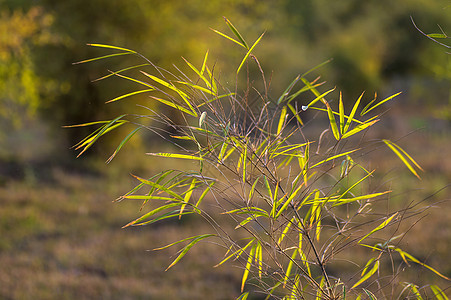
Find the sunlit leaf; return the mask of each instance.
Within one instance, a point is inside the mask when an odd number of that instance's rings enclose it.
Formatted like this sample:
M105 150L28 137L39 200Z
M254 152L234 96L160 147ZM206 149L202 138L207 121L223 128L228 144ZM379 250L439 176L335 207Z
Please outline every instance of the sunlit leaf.
M206 238L213 236L216 236L213 234L203 234L205 235L200 235L188 238L193 240L181 250L181 252L175 260L167 267L165 271L166 271L172 267L181 260L192 247L197 243ZM186 240L189 240L187 239L184 240L176 242L164 247L155 249L153 250L160 250L171 246Z
M362 116L379 106L394 98L402 93L403 92L400 92L393 95L386 98L387 99L382 100L370 108L368 108L368 106L363 109L360 115ZM371 102L370 103L371 105Z
M422 169L411 156L406 153L403 149L394 143L388 140L384 139L383 141L401 160L414 175L419 179L421 179L420 177L413 167L410 163L411 162L417 167L421 170L423 170Z
M234 34L241 42L243 46L247 49L249 49L249 48L246 42L242 36L231 22L225 17L224 18L226 22L226 23Z
M362 276L360 280L353 285L351 289L353 289L355 288L367 280L377 271L378 271L379 267L379 260L377 260L373 265L372 269L365 273L366 274Z
M148 155L163 157L170 158L186 159L193 160L203 160L203 158L198 156L192 155L179 154L171 153L145 153Z
M377 227L360 239L358 242L359 243L366 238L376 232L385 228L390 222L393 218L397 216L398 213L396 212Z
M238 74L245 62L250 55L252 51L259 42L265 33L263 33L255 42L252 46L248 51L241 62L236 72Z
M437 300L447 300L449 299L446 295L442 289L441 289L436 285L430 285L430 287L433 293Z

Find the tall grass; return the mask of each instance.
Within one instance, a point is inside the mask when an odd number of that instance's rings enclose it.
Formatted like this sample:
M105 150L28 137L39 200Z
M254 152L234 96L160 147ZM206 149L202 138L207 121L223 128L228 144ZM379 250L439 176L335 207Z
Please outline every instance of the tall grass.
M216 76L219 72L211 66L208 51L199 67L185 60L188 72L176 67L177 75L153 64L137 51L103 44L89 44L112 52L82 63L124 55L134 55L142 59L144 63L111 73L105 77L116 76L143 87L139 90L122 95L107 102L113 102L141 94L180 115L184 123L176 123L160 111L149 108L147 114L123 114L111 120L82 124L76 126L101 126L75 146L82 155L101 137L114 129L129 125L134 126L107 161L112 160L125 144L141 130L149 130L173 145L173 151L146 153L161 160L181 160L180 168L166 170L146 178L134 175L139 184L116 201L139 201L143 215L123 227L150 225L172 219L177 221L193 215L201 218L212 227L209 232L200 232L156 249L161 250L171 247L179 247L180 251L166 270L172 269L199 242L212 242L224 250L224 257L216 266L236 264L242 267L241 294L238 299L245 299L259 293L273 299L331 299L424 298L449 299L437 285L421 286L397 281L399 267L418 265L447 280L446 276L402 249L399 244L404 235L399 229L400 223L409 220L416 212L409 209L389 211L377 204L389 200L391 191L375 184L377 173L363 154L386 145L419 180L422 168L402 147L387 139L363 142L366 132L381 119L376 113L383 104L394 99L399 93L380 100L376 97L366 105L362 104L363 94L346 110L341 94L332 89L324 91L319 77L310 79L316 68L299 75L274 99L269 96L270 82L254 53L264 34L252 42L247 41L229 20L225 20L232 34L213 31L243 50L243 58L236 69L237 84L233 87L226 86ZM353 269L352 274L341 274L338 269L344 264ZM259 72L259 79L249 77L252 66ZM309 100L300 105L299 96ZM139 75L126 75L139 69Z

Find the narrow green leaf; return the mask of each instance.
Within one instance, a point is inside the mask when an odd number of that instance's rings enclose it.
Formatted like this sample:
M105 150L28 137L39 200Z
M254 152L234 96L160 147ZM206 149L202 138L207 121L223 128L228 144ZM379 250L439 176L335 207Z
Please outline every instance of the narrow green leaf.
M277 104L279 104L288 96L295 84L299 81L300 77L300 75L298 75L290 84L285 90L282 94L278 99Z
M165 205L159 207L134 220L123 226L122 228L124 228L135 225L138 223L148 219L149 218L163 210L167 210L166 209L181 205L181 203L177 202L179 203L172 203Z
M283 287L285 288L286 285L291 274L292 269L294 262L295 259L298 253L298 249L295 249L292 255L284 275L283 282Z
M153 182L149 180L144 179L138 176L132 174L132 176L141 182L147 185L149 185L156 190L164 192L172 196L180 201L183 201L183 198L176 192L175 192L168 188L155 182Z
M200 235L190 238L193 239L188 245L184 247L178 257L167 267L165 271L166 271L172 267L181 260L192 247L199 242L204 239L212 236L216 236L213 234L203 234L205 235Z
M197 113L188 99L189 99L189 97L186 93L179 89L169 82L167 82L157 77L147 73L143 71L141 71L141 73L153 80L166 87L176 92L184 101L188 106L190 110L195 117L197 117Z
M334 136L336 140L338 140L340 139L340 135L338 127L332 110L328 102L325 102L325 104L327 108L328 116L330 121L330 125Z
M212 91L208 89L201 86L192 84L187 82L177 81L176 82L178 83L189 86L193 88L209 94L215 96L215 93Z
M220 35L228 39L244 48L248 48L245 45L236 40L221 32L217 30L209 28L211 29L211 30Z
M142 90L133 92L123 95L120 96L106 102L104 103L106 104L120 100L124 98L129 97L134 95L148 92L156 90L154 89L145 89L147 90Z
M209 50L207 50L205 55L204 58L202 66L200 72L200 73L202 76L206 68L207 59L208 59Z
M377 227L360 239L358 242L359 243L369 236L376 232L385 228L396 215L397 217L398 212L397 212L392 215L392 216L388 218L382 223Z
M295 220L295 217L294 217L289 221L288 222L278 239L277 243L279 244L277 245L281 245L282 242L292 225L292 224Z
M200 204L210 190L213 185L214 185L214 182L212 182L212 184L211 182L203 192L199 198L195 206L196 208L199 207Z
M255 241L253 238L251 241L247 243L244 247L241 247L237 250L222 260L221 262L214 266L215 267L217 267L221 265L225 262L229 260L231 257L235 256L235 259L238 259L247 248L252 245Z
M441 38L445 39L449 37L445 34L441 33L430 33L432 34L427 34L428 37L434 38L438 38L442 39Z
M250 251L245 268L245 269L242 276L241 292L243 292L245 284L247 280L250 270L252 263L254 260L255 253L256 249L256 245L253 245Z
M248 203L250 203L252 199L253 195L254 192L257 184L260 177L257 177L257 178L254 182L249 192L248 199Z
M238 74L242 67L245 62L250 55L252 51L259 42L265 33L263 33L255 42L252 46L248 51L241 62L236 72L236 74Z
M347 117L347 121L343 130L343 134L345 134L348 130L354 117L361 100L364 94L364 92L362 92L362 93L356 101L348 118Z
M291 104L287 104L288 107L295 117L297 121L300 125L304 125L303 121L302 120L299 115L299 114L296 110Z
M376 120L372 120L374 121L364 123L357 126L353 129L345 133L342 137L342 139L348 138L349 137L369 127L373 125L380 120L378 119Z
M303 186L304 185L304 181L295 191L293 191L284 203L277 213L275 217L276 220L285 210L292 201L297 195Z
M317 102L321 100L322 100L323 103L328 102L323 98L327 95L335 90L335 88L334 88L327 91L322 94L320 94L315 90L317 89L311 89L314 93L316 96L317 97L313 100L306 106L302 108L304 111L311 107Z
M345 127L344 118L344 114L345 114L343 101L342 98L342 94L340 91L339 102L339 119L340 125L339 123L340 133L342 136L344 133L344 125Z
M320 165L324 163L335 159L349 154L359 150L361 149L355 149L344 153L339 154L329 157L328 158L321 161L310 167L310 169L311 169Z
M420 177L408 160L406 159L405 154L409 160L422 170L419 166L413 159L410 155L409 155L400 147L394 143L388 140L383 139L383 141L401 160L414 175L419 179L421 179Z
M407 260L409 260L418 264L428 269L437 275L449 281L451 281L451 278L449 278L428 265L420 261L408 253L404 251L399 248L395 248L395 252L396 250L401 256L406 263L408 263Z
M437 300L447 300L449 299L443 291L436 285L430 285L431 290L433 291L434 295L435 296Z
M239 39L246 49L250 49L249 48L246 42L242 36L231 22L225 17L224 16L225 21L231 30L238 39Z
M204 159L198 156L190 155L179 154L171 153L145 153L148 155L163 157L172 158L186 159L193 160L202 160Z
M366 109L366 106L364 109L361 113L360 115L362 116L379 106L388 101L394 98L402 93L403 92L400 92L395 94L391 96L390 96L376 104L370 108Z
M87 45L92 47L105 48L112 49L116 50L129 52L132 53L136 53L138 52L125 48L123 48L115 46L104 44L96 44L88 43Z
M367 272L364 276L362 276L360 280L353 285L351 289L353 289L355 288L364 282L372 276L379 268L379 261L377 260L374 264L371 270Z
M370 300L377 300L377 297L370 291L364 288L363 287L363 291L366 293Z
M99 138L106 133L115 128L124 124L124 122L120 122L116 124L115 123L127 115L125 114L122 115L112 120L103 126L101 130L86 143L79 146L76 148L80 148L84 146L84 149L76 156L79 157L96 142L98 138Z
M85 63L91 62L95 61L112 57L120 56L124 55L128 55L132 53L126 52L128 53L119 53L111 54L94 58L84 60L73 63L73 65Z
M107 163L111 162L111 161L117 154L121 149L130 139L133 136L141 129L142 129L142 127L138 127L129 133L121 142L113 153L106 162Z
M277 134L278 136L281 132L283 127L286 120L287 112L287 106L284 106L282 109L280 116L278 126L276 135Z
M246 182L247 172L247 141L246 144L243 145L242 156L242 182L244 183Z
M249 294L249 292L244 292L246 293L242 293L236 300L246 300L248 298Z
M92 82L100 81L120 73L130 70L142 67L148 66L151 64L145 63L147 64L142 64L129 67L121 69L121 70L116 71L112 72L109 74L99 78L93 80Z
M189 187L184 196L184 201L185 203L181 206L180 210L180 214L179 219L181 219L182 214L186 206L189 201L194 190L196 186L196 182L197 182L195 178L193 178Z

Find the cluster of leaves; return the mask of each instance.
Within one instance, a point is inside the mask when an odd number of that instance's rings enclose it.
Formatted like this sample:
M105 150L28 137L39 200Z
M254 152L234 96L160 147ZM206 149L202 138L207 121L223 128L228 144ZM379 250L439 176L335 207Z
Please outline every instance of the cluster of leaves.
M243 49L245 53L236 71L236 77L253 60L262 74L263 90L258 90L249 84L244 93L228 90L215 76L214 68L209 67L207 51L200 68L185 60L192 75L181 72L178 76L157 66L133 50L101 44L90 44L94 47L107 49L115 52L85 62L121 55L135 55L145 60L145 64L128 67L110 74L139 85L145 88L114 98L108 102L114 102L138 94L150 94L149 98L180 113L186 123L178 125L159 112L142 115L124 114L112 120L88 123L77 126L102 125L77 145L81 155L101 137L116 128L129 124L135 127L121 142L109 160L141 129L147 129L172 142L179 151L146 153L159 159L177 159L186 161L185 170L167 170L148 178L134 177L140 182L136 187L117 200L142 200L141 209L148 211L123 227L148 225L170 219L180 219L190 215L200 216L211 225L213 231L186 238L154 250L184 244L178 255L167 269L178 263L192 247L202 241L213 240L227 249L224 258L216 266L236 261L243 267L240 299L246 299L252 291L252 286L269 297L285 299L344 299L350 294L359 299L366 298L387 297L384 280L387 270L395 269L393 255L399 255L403 264L416 263L449 281L443 274L401 249L397 241L403 234L395 236L389 231L408 216L408 210L385 213L371 213L374 203L389 196L391 190L371 191L369 182L375 173L356 159L363 150L355 146L355 139L380 120L378 115L367 117L377 108L399 94L378 101L374 99L360 110L360 104L363 94L356 100L349 114L345 110L341 93L338 98L338 109L334 110L329 99L334 91L319 92L321 84L318 78L309 81L308 76L315 68L295 78L276 101L268 96L269 86L259 62L253 51L262 39L263 34L252 44L247 42L229 20L225 20L233 35L215 31ZM337 261L335 257L347 249L361 248L369 259L357 268L358 278L346 279L332 275L329 271ZM436 285L421 288L411 282L391 290L391 296L422 298L430 292L438 299L447 299L445 293ZM315 111L326 116L327 129L314 139L308 138L308 125L302 114L306 111ZM417 178L421 168L409 154L391 140L380 140L395 153ZM141 70L139 76L127 76L127 72L152 66L157 75ZM299 108L295 99L301 94L310 94L311 100ZM236 228L229 230L223 221L225 215L229 218L227 224L233 223ZM325 147L326 136L332 140L332 145ZM174 129L171 133L164 130L169 126ZM392 266L385 266L391 260Z

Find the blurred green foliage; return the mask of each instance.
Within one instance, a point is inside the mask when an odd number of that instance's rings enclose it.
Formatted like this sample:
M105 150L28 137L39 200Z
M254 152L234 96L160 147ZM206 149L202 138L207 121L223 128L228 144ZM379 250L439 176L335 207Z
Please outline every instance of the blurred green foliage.
M161 1L120 0L116 1L98 0L47 0L31 1L3 0L0 4L0 98L2 109L0 113L1 120L19 126L23 118L38 111L45 120L58 125L63 125L103 119L122 108L120 103L103 107L104 102L130 89L129 83L114 79L98 84L91 81L125 65L130 65L130 58L102 61L93 64L72 66L74 62L99 55L83 43L100 43L116 45L139 51L156 64L167 68L173 64L182 65L181 55L194 62L200 62L208 46L223 79L229 72L228 68L241 60L242 54L205 28L224 29L222 16L227 16L245 32L247 40L254 40L266 29L264 46L257 50L266 74L274 71L271 94L277 98L296 75L330 58L335 60L321 71L325 80L336 83L339 89L344 91L346 99L356 97L363 89L367 90L367 97L371 99L374 92L387 93L399 90L399 81L403 82L401 90L414 93L410 97L436 105L435 99L450 99L450 64L443 64L446 54L437 52L439 47L419 34L410 21L410 15L425 32L437 31L437 23L446 28L450 28L449 3L443 0L362 1L352 0L330 2L325 0L242 1L230 0L219 1L181 0ZM430 94L428 81L431 77L440 81L436 96ZM71 143L87 133L80 130L68 132ZM235 78L229 78L230 84L234 85ZM251 75L259 71L250 69Z

